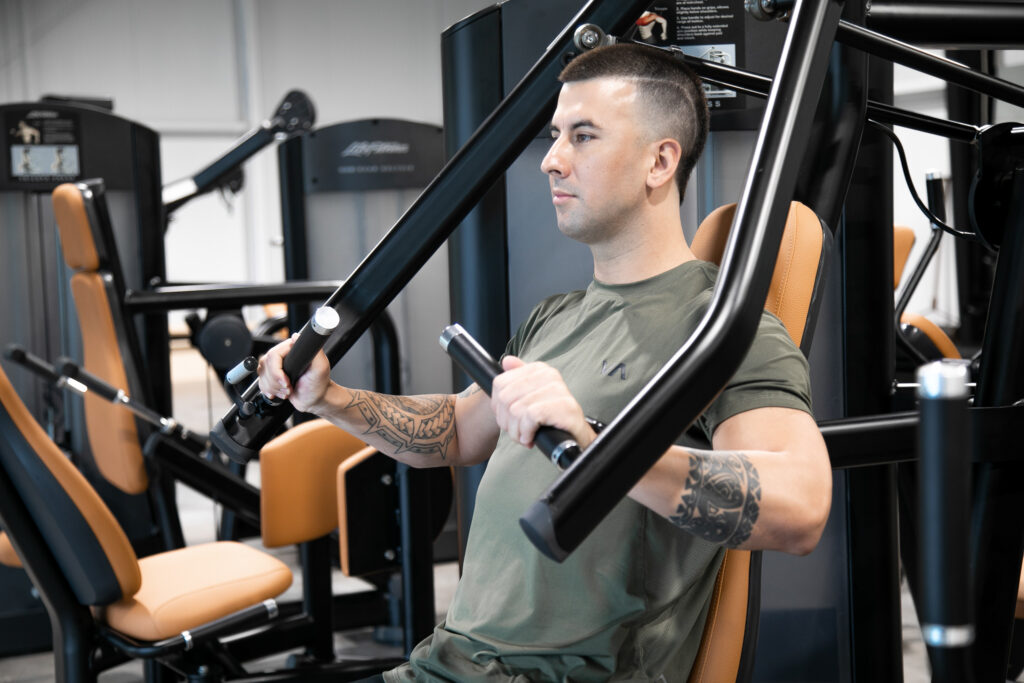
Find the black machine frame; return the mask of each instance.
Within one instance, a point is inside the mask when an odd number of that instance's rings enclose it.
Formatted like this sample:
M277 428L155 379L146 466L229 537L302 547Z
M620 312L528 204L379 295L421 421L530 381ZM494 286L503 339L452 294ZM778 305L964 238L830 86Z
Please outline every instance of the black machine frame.
M712 305L700 328L682 349L527 513L527 523L542 550L556 557L570 551L623 496L677 436L702 411L735 370L752 339L782 233L783 218L794 190L808 140L798 132L811 126L834 42L902 64L1009 103L1024 104L1024 89L933 56L841 18L847 10L839 0L798 0L793 7L786 47L775 79L687 59L704 78L769 97L752 167L738 209ZM528 143L550 114L557 91L556 75L573 51L572 32L579 23L593 23L613 35L622 34L649 1L591 0L570 23L526 77L441 172L386 237L326 302L341 314L342 324L324 348L333 364L342 357ZM1024 487L1022 459L1007 448L1018 408L1010 406L1024 395L1024 361L1015 351L1024 341L1024 294L1018 285L1024 278L1024 216L1019 202L1010 209L992 295L974 410L991 446L975 446L972 546L978 635L972 652L977 680L1000 680L1004 673L1024 537L1024 521L1016 504ZM915 413L867 415L823 426L835 468L860 468L913 459ZM215 429L215 443L224 451L242 459L263 445L292 412L286 403L244 420L233 408ZM866 97L852 106L874 119L972 143L982 134L976 126L926 117ZM889 680L886 662L879 664L868 630L854 625L855 680ZM848 305L845 323L884 326L891 335L892 306L890 282L887 303L876 320ZM1005 3L971 3L975 17L1004 17ZM292 354L285 367L295 377L311 359ZM863 120L851 130L854 151L863 133ZM254 384L243 395L244 401L262 401ZM851 168L834 189L844 197ZM891 642L894 635L883 628L876 638ZM871 444L871 456L863 457L862 444ZM887 271L875 261L872 275ZM949 28L946 16L934 20Z

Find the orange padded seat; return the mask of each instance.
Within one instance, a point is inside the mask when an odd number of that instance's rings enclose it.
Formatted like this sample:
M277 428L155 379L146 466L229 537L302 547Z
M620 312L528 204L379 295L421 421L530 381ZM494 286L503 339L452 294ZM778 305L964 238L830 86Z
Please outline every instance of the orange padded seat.
M101 610L102 619L115 630L141 640L156 641L170 637L281 594L292 584L292 572L286 565L264 552L237 542L225 541L187 547L154 555L139 560L142 582L136 593Z
M942 355L943 358L958 359L962 358L960 353L947 334L937 325L932 321L921 315L913 313L905 313L900 317L900 322L917 328L932 342Z

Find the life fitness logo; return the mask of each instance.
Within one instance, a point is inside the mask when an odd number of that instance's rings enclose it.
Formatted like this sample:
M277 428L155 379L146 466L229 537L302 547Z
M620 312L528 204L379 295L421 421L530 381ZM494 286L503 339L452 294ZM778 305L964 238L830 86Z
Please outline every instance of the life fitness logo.
M359 157L363 158L373 155L400 154L408 154L410 149L410 144L396 141L354 141L348 145L342 153L341 157Z

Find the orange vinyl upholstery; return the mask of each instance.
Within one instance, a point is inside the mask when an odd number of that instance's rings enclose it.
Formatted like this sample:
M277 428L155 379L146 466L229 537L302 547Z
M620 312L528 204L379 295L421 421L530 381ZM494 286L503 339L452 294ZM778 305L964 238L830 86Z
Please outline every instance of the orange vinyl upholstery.
M268 443L260 452L261 474L261 532L263 543L268 547L276 547L309 541L326 535L338 525L337 489L335 483L335 473L339 465L350 456L366 447L365 443L324 420L311 420L288 430Z
M893 260L894 266L894 274L893 285L894 289L898 286L910 253L916 238L912 228L906 226L897 225L893 226L894 244Z
M8 471L38 528L82 605L93 607L96 617L124 635L146 641L160 640L197 627L279 595L292 583L292 572L284 563L261 551L235 542L218 542L157 554L139 561L127 537L95 490L43 431L16 394L5 373L0 368L0 433L6 444L0 451L0 465ZM99 556L84 557L95 547L100 548ZM61 517L46 517L59 512L69 513ZM61 505L66 498L71 506Z
M932 321L921 315L913 313L904 313L901 317L901 323L913 326L919 329L935 346L942 354L943 358L956 359L962 358L960 353L947 334L937 325Z
M102 617L111 628L138 639L153 641L168 638L281 594L292 582L292 571L279 560L259 550L237 542L225 541L192 546L149 556L139 561L143 582L136 593L102 610Z
M821 267L827 253L827 230L812 210L798 202L792 202L765 306L767 310L780 318L794 342L806 351L807 326L813 316L814 296L821 283ZM727 549L716 582L698 654L689 678L690 683L734 683L740 674L746 640L752 557L749 551ZM690 247L698 258L720 264L737 206L730 203L711 212L700 225Z
M136 555L128 539L110 511L92 487L37 423L16 393L5 373L0 368L0 403L12 422L14 427L38 459L38 466L44 467L57 482L62 490L72 501L105 555L122 596L134 594L142 583ZM61 564L65 572L86 570L69 567L68 563L75 562L74 553L69 553Z
M802 343L819 271L824 238L821 222L813 211L801 203L792 201L765 307L779 318L798 347ZM715 263L721 262L729 232L736 210L736 204L729 204L712 211L700 225L691 245L691 249L697 258Z
M71 288L78 314L84 349L83 368L116 387L129 388L129 383L115 319L109 280L100 269L102 265L90 221L85 199L88 190L73 184L62 184L53 191L52 199L65 261L75 272L71 279ZM90 449L100 472L108 481L126 494L144 493L149 484L135 419L130 412L88 393L85 398L86 425Z
M8 535L4 532L0 532L0 564L12 567L22 567L21 562L15 551Z

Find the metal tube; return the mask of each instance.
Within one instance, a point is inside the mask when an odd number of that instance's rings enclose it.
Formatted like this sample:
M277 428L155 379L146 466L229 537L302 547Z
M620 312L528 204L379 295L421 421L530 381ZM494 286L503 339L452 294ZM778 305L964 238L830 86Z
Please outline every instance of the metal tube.
M873 100L867 100L867 117L876 121L896 125L962 142L973 143L980 130L978 126L956 121L942 119L898 108L891 105ZM694 70L702 79L728 87L757 97L766 97L770 90L772 83L772 78L736 67L715 63L687 55L677 50L672 50L675 55Z
M912 271L896 305L895 314L897 329L899 329L900 319L905 310L910 298L918 285L940 244L943 233L933 222L931 225L932 233L924 252ZM944 192L942 186L942 177L936 176L932 171L927 174L927 190L928 208L941 222L946 220Z
M796 169L803 159L807 140L802 134L811 123L828 64L827 58L842 7L834 0L800 0L795 9L753 157L751 169L739 204L712 302L698 329L662 370L656 375L567 471L547 489L519 522L539 550L558 560L564 559L598 524L696 417L702 412L737 369L753 338L770 281L795 183Z
M919 46L980 49L1017 48L1024 46L1024 6L1018 2L997 2L977 0L954 2L947 0L942 1L875 0L871 3L867 21L871 28Z
M839 42L947 81L982 94L991 96L1020 107L1024 106L1024 88L1010 82L981 73L948 59L930 54L916 47L870 30L847 22L841 22L836 37Z
M932 680L941 683L954 681L968 683L973 679L968 658L975 634L972 611L968 545L970 518L970 422L967 408L969 368L964 361L940 361L927 364L918 370L920 413L919 440L918 533L920 540L920 624L932 663Z

